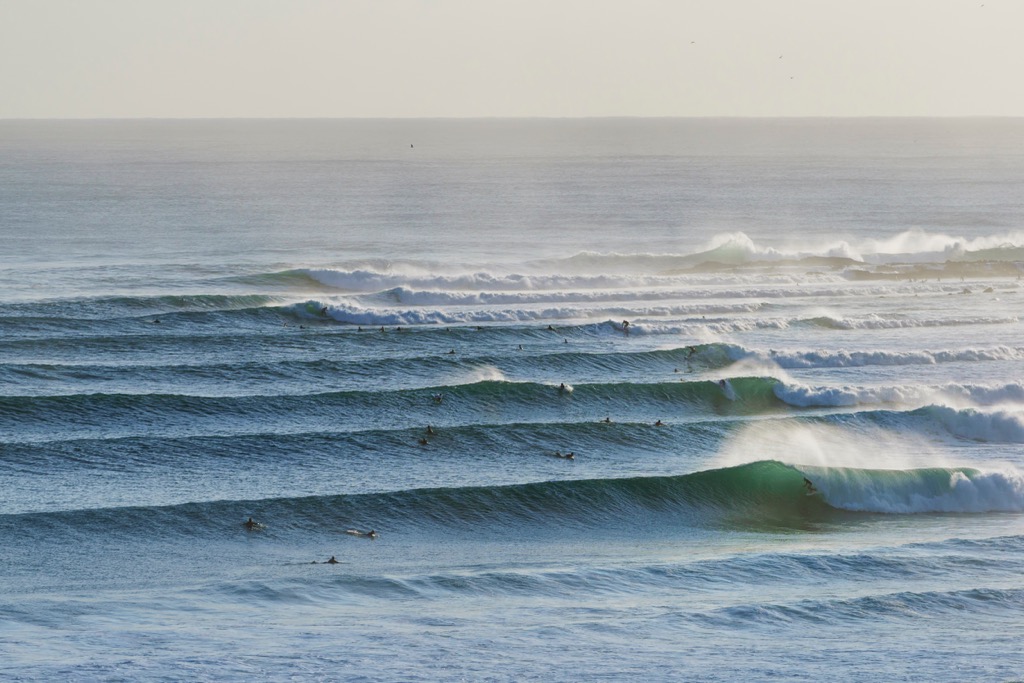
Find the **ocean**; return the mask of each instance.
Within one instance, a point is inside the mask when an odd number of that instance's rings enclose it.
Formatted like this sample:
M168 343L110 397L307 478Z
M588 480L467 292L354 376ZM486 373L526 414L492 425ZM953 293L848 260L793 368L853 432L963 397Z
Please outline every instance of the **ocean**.
M321 680L326 681L1024 681L1024 328L1024 119L572 119L568 120L362 120L0 121L0 679L15 681Z

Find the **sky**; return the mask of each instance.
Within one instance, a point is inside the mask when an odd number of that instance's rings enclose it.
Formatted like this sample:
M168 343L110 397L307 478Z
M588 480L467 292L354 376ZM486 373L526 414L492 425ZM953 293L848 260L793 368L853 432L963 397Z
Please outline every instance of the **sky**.
M769 116L1024 116L1024 2L1017 0L0 0L0 118L441 117Z

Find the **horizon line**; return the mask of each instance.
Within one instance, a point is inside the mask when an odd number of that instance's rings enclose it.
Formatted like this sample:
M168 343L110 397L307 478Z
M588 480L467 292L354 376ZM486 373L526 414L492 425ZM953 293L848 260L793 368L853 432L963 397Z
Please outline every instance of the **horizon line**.
M997 120L1024 119L1024 114L1014 115L973 114L903 115L879 114L875 115L606 115L584 116L549 116L545 115L515 116L490 115L484 116L182 116L176 117L164 116L50 117L0 117L0 122L101 122L134 121L169 122L178 121L513 121L624 120L851 120L951 120L956 119Z

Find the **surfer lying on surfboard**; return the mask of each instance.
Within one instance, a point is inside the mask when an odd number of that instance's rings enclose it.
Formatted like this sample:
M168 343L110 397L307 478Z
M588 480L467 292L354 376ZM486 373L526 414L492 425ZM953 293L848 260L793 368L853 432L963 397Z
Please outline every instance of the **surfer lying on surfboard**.
M371 529L370 531L366 532L356 529L349 529L345 531L347 534L356 536L365 537L369 538L374 539L378 538L378 534L375 530Z

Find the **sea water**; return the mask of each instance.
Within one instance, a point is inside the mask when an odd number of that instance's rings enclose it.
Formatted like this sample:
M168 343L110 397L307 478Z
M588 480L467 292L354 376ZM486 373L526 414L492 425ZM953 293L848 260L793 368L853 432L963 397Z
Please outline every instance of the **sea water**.
M390 680L1011 681L1024 677L1024 342L1020 318L1024 301L1024 122L1015 120L710 120L168 121L0 122L0 678L11 680Z

